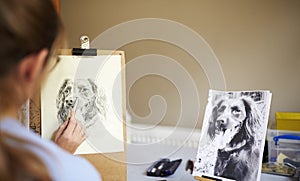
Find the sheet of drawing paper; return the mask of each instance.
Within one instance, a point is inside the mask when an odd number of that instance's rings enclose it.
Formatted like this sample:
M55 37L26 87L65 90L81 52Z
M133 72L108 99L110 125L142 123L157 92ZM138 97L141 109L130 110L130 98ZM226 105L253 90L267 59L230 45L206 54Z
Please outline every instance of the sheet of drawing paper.
M111 152L119 152L124 151L123 136L122 98L121 55L100 55L98 56L60 56L60 60L56 67L51 71L42 88L41 97L41 127L42 137L50 139L61 124L68 119L70 110L73 109L75 112L75 117L84 128L88 137L77 150L76 154L104 153Z
M267 127L272 94L268 91L222 91L210 90L207 104L204 116L203 124L193 173L194 176L207 176L217 178L224 180L237 180L239 181L260 180L262 160Z

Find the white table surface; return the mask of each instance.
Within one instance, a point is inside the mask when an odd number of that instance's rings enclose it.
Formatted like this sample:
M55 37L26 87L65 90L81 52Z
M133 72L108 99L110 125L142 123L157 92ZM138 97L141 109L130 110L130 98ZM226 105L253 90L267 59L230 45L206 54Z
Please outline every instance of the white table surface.
M190 181L195 180L189 172L185 171L185 167L188 160L194 160L196 155L197 150L193 148L184 146L171 146L163 144L149 144L141 145L127 144L127 181L157 181L161 180L174 181ZM162 158L169 158L170 160L183 159L180 165L174 174L168 177L152 177L146 176L146 170L150 167L152 163ZM261 173L261 181L294 181L294 178L286 177L275 175Z

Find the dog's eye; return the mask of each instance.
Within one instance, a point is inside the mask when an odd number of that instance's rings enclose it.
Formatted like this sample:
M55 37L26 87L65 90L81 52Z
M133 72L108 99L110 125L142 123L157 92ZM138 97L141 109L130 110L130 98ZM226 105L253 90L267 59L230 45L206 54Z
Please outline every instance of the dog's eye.
M68 87L68 88L64 90L65 95L69 95L71 91L71 87Z
M68 89L64 91L66 93L64 94L69 94L70 91Z
M82 90L83 94L84 93L88 91L88 89L84 88Z
M238 114L242 111L237 107L232 107L232 113L234 114Z
M242 112L239 110L234 110L233 113L236 114Z

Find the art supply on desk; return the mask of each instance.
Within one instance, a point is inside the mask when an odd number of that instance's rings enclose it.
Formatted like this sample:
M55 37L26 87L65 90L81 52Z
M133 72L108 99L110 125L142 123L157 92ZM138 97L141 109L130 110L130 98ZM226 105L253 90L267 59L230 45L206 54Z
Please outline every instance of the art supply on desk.
M188 171L190 171L190 174L192 174L194 166L194 162L192 160L188 160L186 164L185 170Z
M277 158L277 162L271 162L263 163L262 168L262 172L266 173L279 175L283 176L294 177L299 178L300 164L300 162L297 162L291 159L282 153L280 153Z
M277 158L277 162L278 164L282 164L289 167L293 170L294 170L293 177L295 177L299 179L300 181L300 161L294 161L297 159L294 159L294 160L290 158L282 153L280 153Z
M166 177L174 174L178 167L182 161L182 159L178 159L178 160L171 161L168 159L162 159L152 164L147 170L147 176L162 177Z
M284 176L293 177L295 173L295 169L292 168L288 166L282 164L278 164L273 162L266 162L268 163L263 163L262 168L262 172L265 173L279 175Z
M268 149L268 162L263 164L262 168L262 172L267 173L284 176L300 178L300 174L300 131L280 130L273 130L269 129L267 133Z
M282 153L280 153L277 158L277 163L282 164L287 164L292 167L296 168L300 167L300 162L295 161L290 158Z
M300 131L300 112L276 112L275 117L276 115L276 129L279 130L297 131Z
M278 130L273 130L269 129L267 133L268 148L268 152L269 162L278 162L278 160L277 159L284 155L295 161L299 162L300 160L300 132L298 131ZM280 162L283 163L282 159ZM281 156L279 155L282 154Z

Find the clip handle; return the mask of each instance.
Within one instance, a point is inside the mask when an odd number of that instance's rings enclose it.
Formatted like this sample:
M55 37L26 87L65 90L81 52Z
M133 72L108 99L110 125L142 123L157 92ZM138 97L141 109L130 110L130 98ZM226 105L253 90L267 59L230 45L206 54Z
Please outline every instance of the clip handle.
M90 47L89 37L85 35L80 37L81 45L81 49L89 49Z

